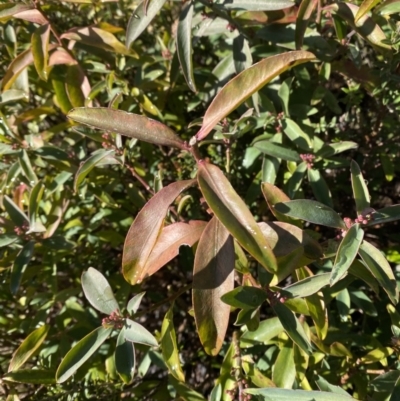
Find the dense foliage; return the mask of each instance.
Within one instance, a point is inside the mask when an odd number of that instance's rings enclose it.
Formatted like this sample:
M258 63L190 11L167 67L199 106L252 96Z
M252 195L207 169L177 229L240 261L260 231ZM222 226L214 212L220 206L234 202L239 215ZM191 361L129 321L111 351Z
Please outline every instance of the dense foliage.
M232 400L305 401L398 400L400 396L400 318L398 282L400 278L400 204L399 78L399 0L366 0L352 3L318 0L262 0L114 1L71 0L0 3L1 66L0 105L0 261L2 277L0 296L0 396L10 401L25 400Z

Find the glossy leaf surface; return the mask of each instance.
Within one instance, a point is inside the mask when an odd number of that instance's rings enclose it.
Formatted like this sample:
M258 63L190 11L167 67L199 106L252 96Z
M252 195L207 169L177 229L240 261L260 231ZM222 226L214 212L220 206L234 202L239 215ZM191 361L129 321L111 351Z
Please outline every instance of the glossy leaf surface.
M145 328L140 324L132 320L127 318L125 321L124 329L124 333L125 339L134 343L144 344L147 345L157 347L158 345L157 341L153 335Z
M42 384L46 385L55 384L55 372L50 370L44 369L22 369L10 372L9 372L2 376L3 381L7 381L21 383L38 384Z
M296 49L300 50L303 44L304 35L308 25L311 18L312 13L316 7L318 2L317 0L302 0L298 12L296 20L295 41L296 45Z
M259 307L267 298L267 293L263 290L259 288L247 286L240 286L220 297L223 302L234 307L248 309Z
M216 3L216 6L227 10L236 10L259 11L269 11L280 10L286 8L291 7L295 4L289 0L224 0L221 2Z
M280 350L274 365L274 368L272 376L272 380L277 387L291 389L293 385L296 375L296 368L294 360L294 355L293 344L291 340L285 342L284 346Z
M125 384L129 384L133 379L134 372L135 366L135 351L134 347L133 342L125 340L125 331L123 327L118 336L116 346L114 357L115 357L115 364L116 370L119 375Z
M283 288L281 293L285 296L298 297L307 297L316 293L322 289L325 286L329 284L330 274L328 273L324 273L308 277L295 283Z
M360 168L357 163L353 160L351 163L351 179L353 190L354 197L356 205L357 214L361 214L364 210L370 207L370 197L368 189L362 174Z
M32 48L33 59L36 70L41 79L47 81L48 75L48 70L49 48L50 28L50 24L45 24L36 29L32 36L31 42Z
M285 160L297 162L301 160L299 155L296 151L275 143L268 140L263 140L255 143L253 146L260 151L265 154L271 156Z
M363 1L360 6L354 19L355 23L358 24L359 20L364 16L374 7L382 1L380 0L363 0Z
M336 393L317 391L293 390L286 389L268 388L260 389L246 389L245 392L256 396L260 397L261 400L270 401L287 401L293 399L297 401L349 401L356 400L349 395L334 394Z
M246 331L241 337L241 346L248 347L252 346L260 342L265 344L270 340L275 337L282 333L284 329L278 317L274 317L261 321L257 330L253 331Z

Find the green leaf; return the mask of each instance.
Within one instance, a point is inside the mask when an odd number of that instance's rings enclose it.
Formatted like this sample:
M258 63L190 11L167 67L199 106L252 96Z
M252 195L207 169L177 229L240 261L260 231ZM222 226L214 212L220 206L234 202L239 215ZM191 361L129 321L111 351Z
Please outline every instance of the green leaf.
M272 376L272 380L277 387L291 389L293 385L296 375L296 369L294 361L294 355L293 344L290 340L285 342L284 346L280 350L274 365L273 370Z
M70 351L66 354L58 368L56 374L56 379L57 383L62 383L69 379L77 370L81 366L89 359L104 342L112 332L113 328L105 328L101 326L97 328L75 344Z
M244 249L245 249L266 269L271 272L275 272L277 268L276 260L270 248L266 243L263 235L253 216L243 201L235 191L227 179L219 168L211 164L203 162L198 162L198 180L201 191L209 206L213 211L217 217Z
M278 173L280 165L280 161L278 158L265 155L263 158L262 167L262 182L266 182L272 184L274 184L276 180Z
M272 11L279 10L294 6L293 2L289 0L224 0L215 3L215 7L222 8L228 10L236 10L259 11Z
M396 382L391 395L389 401L399 401L400 399L400 377Z
M314 59L313 53L302 51L295 51L293 52L288 52L267 58L255 64L238 75L227 83L216 96L205 113L202 126L196 135L196 140L199 141L203 139L207 136L217 123L229 114L254 93L260 89L274 78L291 67Z
M282 333L284 329L278 317L273 317L260 322L259 327L254 331L247 331L242 335L240 339L241 347L250 347L260 343L266 344L268 341Z
M212 355L217 355L222 347L229 321L230 311L230 307L221 300L221 296L231 291L234 287L234 278L235 256L234 243L232 238L229 233L216 217L213 217L203 232L196 250L193 272L193 279L192 292L194 313L198 335L203 346L207 354Z
M75 176L74 185L74 189L77 193L81 184L89 173L99 164L105 159L116 152L113 150L109 150L101 149L93 155L88 158L79 168Z
M360 224L353 224L350 228L341 242L337 252L335 262L331 272L330 283L331 286L337 282L344 276L356 257L360 246L364 236L364 231L360 228Z
M182 149L186 149L186 145L173 131L163 124L155 120L139 115L119 110L108 108L76 108L69 112L67 116L72 120L81 124L87 125L94 128L112 132L154 144L175 147Z
M348 141L340 141L342 142L333 143L326 145L325 145L315 154L317 157L326 158L330 157L348 150L352 149L356 149L358 146L358 144L354 142Z
M369 220L367 225L369 226L400 220L400 205L398 204L396 205L388 206L388 207L381 209L377 210L376 212L372 214L373 219Z
M38 213L39 205L43 195L45 187L44 183L42 181L38 181L38 182L33 188L30 195L29 200L29 210L30 228L28 233L35 232L42 232L46 231L46 229L38 218Z
M293 150L273 142L268 140L262 140L254 143L253 147L259 150L263 153L267 155L286 160L293 161L297 162L301 160L299 154Z
M193 72L192 47L192 21L194 5L193 1L189 0L183 4L181 12L179 18L177 33L177 51L180 64L182 68L182 71L189 88L194 92L198 91L196 89Z
M307 163L303 161L299 164L297 166L294 172L290 178L287 184L287 191L290 198L292 198L295 196L297 192L300 188L305 174L307 170Z
M344 222L341 218L335 211L323 204L312 200L301 199L275 204L274 206L277 211L291 217L308 221L312 223L336 228L345 229L347 228Z
M259 288L247 286L240 286L225 294L220 299L225 303L234 307L246 309L251 309L259 307L267 298L267 293L263 290Z
M104 276L97 270L91 267L85 272L83 272L81 279L83 291L87 299L94 308L105 314L109 315L113 312L119 312L119 307L112 290L108 282Z
M32 166L28 155L26 151L24 149L20 151L19 160L20 165L23 172L25 176L29 181L30 185L32 186L38 182L38 179L34 171Z
M187 180L173 183L163 188L153 196L153 197L142 209L137 215L126 236L123 252L122 263L123 274L126 280L133 285L140 282L148 275L147 266L151 253L156 244L163 226L165 217L168 211L170 205L182 191L194 184L195 180Z
M367 186L364 179L360 169L357 163L352 159L351 166L351 177L354 199L355 199L357 214L361 214L364 210L370 207L370 197Z
M303 41L306 30L311 18L311 16L318 3L318 0L302 0L298 12L296 20L295 39L296 49L300 50L303 45Z
M330 273L324 273L305 278L282 289L281 293L283 296L296 297L300 297L304 298L314 294L321 290L323 287L329 284L330 277Z
M133 343L125 340L125 330L123 327L118 335L117 342L114 356L115 360L115 367L117 372L125 384L128 384L132 382L134 376L135 362L135 351Z
M290 400L303 401L349 401L356 400L349 395L344 395L327 392L315 391L295 390L272 388L263 388L259 389L253 388L255 389L246 389L244 393L250 394L261 397L260 400L271 401L286 401Z
M46 385L55 384L55 372L43 369L22 369L24 370L19 370L8 373L2 376L2 380L12 382L32 384L42 384Z
M0 234L0 248L3 247L10 245L19 240L19 237L16 235L10 234L12 235L4 234Z
M13 263L11 271L10 284L11 293L16 294L19 288L22 276L26 269L33 255L35 241L28 241L24 246L18 254Z
M87 78L83 70L79 64L73 64L67 66L67 73L65 79L65 85L67 94L70 101L73 107L84 107L86 98L89 95L90 87ZM85 87L88 86L88 88Z
M332 385L321 376L317 375L317 378L316 383L318 387L321 391L324 391L343 395L348 396L348 393L340 387L335 385Z
M9 66L6 72L3 76L1 83L2 92L11 88L13 84L24 69L28 66L33 63L33 56L31 48L30 48L20 53L17 57L15 57ZM17 87L13 89L18 89Z
M125 339L134 343L144 344L150 346L159 347L156 338L145 328L142 325L127 318L125 321L124 331L125 335Z
M199 393L195 391L189 387L184 383L183 382L176 379L173 375L169 375L168 379L170 383L179 395L182 400L187 401L206 401L206 399Z
M42 25L37 28L32 35L31 44L34 64L39 77L45 81L47 81L48 75L48 68L49 48L50 28L50 24L46 24Z
M363 1L358 10L355 16L354 21L356 24L357 25L362 17L363 17L374 7L382 1L380 0L363 0Z
M385 0L374 10L378 13L382 15L389 15L391 14L400 12L400 1L396 0Z
M14 371L19 369L37 350L41 345L47 336L50 326L46 325L45 324L28 335L15 352L11 360L8 368L8 372Z
M282 110L285 116L289 117L290 116L289 109L289 103L290 91L293 80L293 77L290 77L285 80L282 83L279 89L278 94L280 100L282 105Z
M128 49L131 45L140 35L147 27L158 12L163 6L166 0L151 0L146 8L146 2L141 2L135 10L132 15L128 23L126 31L126 46Z
M390 156L386 153L381 152L379 156L380 158L381 164L384 171L385 177L388 182L392 181L395 175L395 167L393 162Z
M322 175L321 175L319 170L311 169L313 168L308 168L308 179L311 185L314 194L317 200L322 203L332 208L333 207L333 203L328 185Z
M292 340L295 343L309 355L312 353L311 345L306 335L302 326L298 320L293 312L286 306L278 301L271 304L272 307L277 316L288 335Z
M167 365L169 371L178 381L183 382L185 381L185 377L180 363L175 331L173 323L173 304L168 311L165 316L162 324L161 335L161 341L162 353L164 361Z
M288 118L283 118L281 122L283 130L287 137L298 147L307 151L310 151L313 147L311 138L292 120Z
M379 250L369 243L365 241L363 241L360 246L359 250L359 254L373 275L387 294L393 303L397 305L399 295L396 280L391 267L388 262L384 256Z
M132 315L136 313L139 307L143 297L145 294L145 292L141 292L130 299L127 305L127 311L128 311L130 315Z
M3 199L3 203L4 207L10 218L16 226L21 227L23 227L29 225L29 220L28 218L22 210L14 203L12 199L5 195Z

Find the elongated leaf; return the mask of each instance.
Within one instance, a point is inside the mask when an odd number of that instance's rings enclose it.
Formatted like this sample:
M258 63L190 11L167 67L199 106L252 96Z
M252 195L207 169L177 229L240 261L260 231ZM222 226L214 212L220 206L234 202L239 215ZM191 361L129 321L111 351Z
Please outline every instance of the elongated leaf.
M311 345L306 335L302 326L298 320L293 312L286 306L278 301L279 302L274 303L271 305L273 309L280 321L285 330L290 338L302 349L309 355L311 354L312 350Z
M284 9L293 6L294 2L287 0L222 0L224 1L215 3L215 7L222 8L228 10L236 10L259 11L272 11Z
M12 294L16 294L19 288L22 276L26 269L33 255L34 247L34 241L28 241L24 246L18 254L13 263L11 271L10 283L10 287Z
M382 15L389 15L391 14L400 12L400 1L398 0L384 0L375 10L375 11Z
M81 366L90 358L109 336L114 328L105 328L101 326L90 333L73 346L73 348L66 354L58 368L56 374L56 379L57 383L62 383L69 379L77 370Z
M134 343L138 343L156 347L158 346L157 340L155 338L149 331L140 324L135 322L130 319L126 319L125 323L124 330L125 339Z
M296 297L300 297L304 298L316 293L322 289L325 286L329 284L330 277L330 273L323 273L306 278L288 286L282 289L281 294L285 296Z
M328 186L325 180L321 174L319 170L316 170L312 168L307 169L308 174L308 178L315 196L318 201L332 208L333 204L330 191Z
M169 206L179 194L190 186L194 184L195 180L187 180L173 183L162 189L146 204L138 214L135 220L131 226L126 237L123 252L122 264L123 274L126 280L133 285L142 281L148 274L146 267L150 256L160 234Z
M178 381L185 382L185 376L180 363L175 331L173 323L173 304L165 316L163 322L161 332L161 342L162 352L164 360L167 365L170 372Z
M356 24L357 26L358 24L360 19L366 15L371 9L381 2L381 0L364 0L360 6L355 16L354 21Z
M332 269L330 281L330 285L332 286L344 276L356 257L360 246L364 236L364 231L360 228L360 224L353 224L347 232L340 245L336 256L335 263Z
M8 372L12 371L17 370L32 356L41 345L45 339L48 333L50 327L48 325L44 325L30 333L18 348L15 352L11 360L8 368Z
M247 286L240 286L222 296L221 298L223 302L234 307L246 309L250 309L259 307L267 298L267 293L263 290L259 288Z
M296 369L294 361L294 356L293 343L289 339L285 344L280 350L273 369L272 380L277 387L291 389L293 385L296 375Z
M315 155L319 157L325 158L326 157L330 157L348 150L357 148L358 144L354 142L348 141L343 141L341 142L333 143L326 145L323 146Z
M89 173L99 164L105 159L116 152L113 150L107 150L101 149L100 151L93 155L88 158L79 168L75 176L74 185L74 189L77 193L81 184Z
M155 16L163 6L166 0L151 0L149 4L145 1L140 3L139 5L133 13L128 23L126 34L126 46L128 49L131 45L140 35L147 27Z
M133 380L135 365L135 351L133 342L125 340L125 328L122 328L118 336L117 341L114 357L115 359L115 367L117 372L125 384L129 384Z
M260 229L254 219L251 213L243 201L238 195L222 172L218 167L204 162L199 162L198 180L200 188L206 201L217 217L239 243L244 248L266 269L271 272L275 272L277 268L276 260Z
M257 141L253 146L257 149L260 150L262 153L278 158L290 161L294 161L297 162L301 160L299 154L295 151L281 145L272 142L268 140Z
M260 322L258 329L254 331L246 331L241 337L241 347L250 347L259 343L266 343L273 338L279 335L284 329L278 317L273 317Z
M0 234L0 248L3 247L5 247L14 243L15 242L17 242L19 238L17 235L11 234L12 235L6 234Z
M297 165L297 166L295 170L289 180L287 184L287 191L290 198L296 197L295 196L297 192L300 188L306 172L308 167L307 168L307 163L304 161Z
M42 181L39 181L34 187L31 192L29 199L29 211L30 227L29 232L41 232L46 231L46 229L38 218L38 213L39 205L43 195L45 186Z
M229 114L253 94L274 78L291 67L311 60L315 57L312 53L303 51L296 51L292 52L288 52L267 58L255 64L235 77L224 86L214 99L208 108L204 117L202 127L195 137L197 141L204 139L218 122Z
M217 355L222 346L229 321L230 307L221 300L222 296L233 289L234 282L235 253L233 240L229 233L216 217L213 217L203 232L196 251L194 264L193 277L193 301L194 313L198 335L205 350L209 355Z
M21 227L27 226L29 224L29 220L28 218L22 210L14 203L12 199L5 195L3 199L3 204L6 210L6 211L13 222L16 226Z
M50 32L50 24L45 24L36 29L32 36L31 42L32 48L33 59L36 70L40 78L47 82L48 74L49 44Z
M189 87L193 92L197 91L196 89L193 72L192 47L192 21L194 4L192 0L183 3L183 4L179 20L177 34L177 51L179 59L183 74L187 83Z
M146 264L145 269L147 276L150 276L156 272L162 267L178 255L180 246L184 245L193 246L199 239L207 223L203 221L192 220L188 223L178 222L163 228L152 251Z
M317 375L318 379L316 381L318 388L322 391L330 392L343 395L348 396L348 393L340 387L331 384L327 381L321 376Z
M313 223L341 229L346 229L346 225L339 215L335 211L323 204L312 200L301 199L282 203L282 202L274 205L275 209L279 212L291 217L304 220Z
M245 393L254 395L260 397L259 400L272 401L286 401L290 400L303 401L349 401L356 400L349 395L339 394L329 392L315 391L295 390L272 388L263 388L259 389L253 388L255 389L246 389Z
M312 141L310 137L292 120L288 118L284 118L281 122L283 130L286 135L295 145L304 150L309 151L312 149Z
M179 398L185 401L206 401L206 399L199 393L192 389L186 384L183 382L176 379L173 375L169 375L168 379L170 383L179 395Z
M106 131L112 132L154 144L175 147L182 149L186 149L186 145L173 131L163 124L159 122L146 117L116 109L104 108L77 108L68 113L68 118L76 122Z
M22 170L25 176L29 181L30 185L32 186L38 182L38 179L35 173L31 163L28 155L24 148L20 153L19 156L19 162Z
M354 198L356 203L356 209L358 214L360 214L366 209L370 207L370 197L367 186L364 179L360 169L357 163L353 160L351 163L351 178Z
M127 305L127 311L132 315L136 313L139 307L143 297L145 294L145 292L141 292L130 299Z
M300 50L303 44L304 35L306 31L308 25L311 18L312 13L318 4L318 0L302 0L298 12L296 20L295 41L296 45L296 49Z
M363 241L360 246L359 250L359 254L373 275L387 294L393 303L397 305L399 294L395 277L391 268L388 262L382 253L370 243Z
M25 11L33 9L33 5L30 5L22 3L13 3L9 2L11 3L6 3L0 4L0 21L5 21L9 18L16 14Z
M398 203L397 205L393 205L382 209L377 210L376 213L373 213L373 219L369 220L367 226L378 224L400 220L400 206Z
M29 65L33 63L33 56L31 47L18 55L17 57L13 59L2 79L1 86L3 91L10 89L13 84L16 80L21 72Z
M13 371L6 374L2 376L2 380L12 382L32 384L43 384L47 385L51 384L55 384L55 372L50 370L40 369L23 369L21 370Z
M91 267L85 272L83 272L81 279L83 291L87 299L94 308L105 314L110 315L111 313L116 311L119 312L119 307L112 290L108 282L104 276L97 270Z

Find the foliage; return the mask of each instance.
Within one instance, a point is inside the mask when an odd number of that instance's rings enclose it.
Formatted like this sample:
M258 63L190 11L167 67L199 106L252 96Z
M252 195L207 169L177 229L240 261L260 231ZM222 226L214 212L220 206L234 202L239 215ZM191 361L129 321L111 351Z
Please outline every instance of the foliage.
M316 0L261 0L115 1L68 0L0 4L0 30L2 39L0 117L0 205L1 209L0 260L2 279L0 327L2 394L7 400L101 399L214 401L245 400L398 400L400 384L399 361L400 316L398 282L400 205L395 203L399 196L398 85L400 1L392 0L345 3Z

